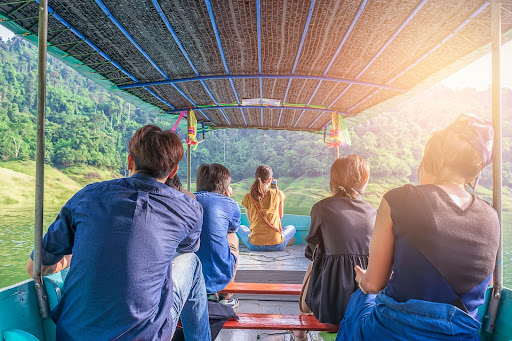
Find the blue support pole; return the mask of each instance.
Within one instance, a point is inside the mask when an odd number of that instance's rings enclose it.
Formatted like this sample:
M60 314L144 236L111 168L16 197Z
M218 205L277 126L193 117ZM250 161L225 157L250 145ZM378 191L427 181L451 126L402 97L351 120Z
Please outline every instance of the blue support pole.
M259 74L262 74L261 52L261 4L260 0L256 0L257 23L257 34L258 56L258 64ZM263 107L262 80L262 78L259 78L260 94L260 105ZM263 126L263 108L262 108L260 109L261 117L261 126Z
M136 48L152 65L167 81L169 78L165 73L151 58L142 48L129 33L113 15L103 3L101 0L95 0L96 3L102 10L107 16L118 28L125 36ZM175 84L171 83L176 90L187 100L195 107L197 106L182 90L178 88ZM211 120L201 109L200 111L204 117L211 121Z
M224 66L227 75L231 74L230 73L226 60L219 34L215 19L213 13L213 11L210 0L205 0L210 19L214 32L219 50ZM238 104L241 104L240 100L232 79L230 77L229 80ZM240 109L244 120L245 125L247 126L247 121L243 109Z
M312 0L310 6L307 19L306 22L299 46L298 50L292 70L292 75L294 74L297 66L302 48L306 37L310 22L314 8L314 7L316 0ZM284 98L283 99L283 106L286 101L286 100L289 90L291 83L291 79L290 79L287 86ZM277 126L279 127L281 121L282 115L282 111L281 109L280 113Z
M164 23L174 39L180 50L189 64L196 76L200 77L200 75L196 68L193 64L188 54L181 43L178 37L157 1L158 0L152 0L152 2ZM218 103L211 92L208 88L203 80L199 80L203 86L205 90L216 105L218 105ZM222 109L221 108L221 112L228 124L228 125L232 125ZM166 79L169 79L166 74Z
M421 9L427 2L429 0L422 0L409 15L396 31L392 35L381 48L374 56L371 60L360 72L355 79L358 80L361 75L367 70L384 51L413 18ZM330 107L336 103L350 88L353 84L349 84L336 98L332 103L327 106Z
M309 75L287 74L283 75L275 74L252 74L236 75L231 74L227 75L216 75L193 77L177 79L173 79L158 81L121 85L119 87L121 90L146 86L154 86L198 81L205 80L228 79L257 79L261 78L276 79L298 79L319 80L361 85L386 89L401 92L405 92L406 90L384 84L381 84L349 79L332 77Z
M360 5L351 23L344 36L335 53L333 57L326 68L322 76L326 76L331 67L351 33L363 11L366 5L368 0L363 0ZM305 106L309 106L316 94L324 80L320 80L315 89L311 97ZM324 114L322 113L315 119L309 127L310 129L319 118ZM302 115L304 112L301 115L302 118Z
M86 44L108 61L115 67L126 75L135 82L138 83L140 82L126 70L113 60L93 43L89 40L80 32L72 26L64 19L49 6L48 7L48 13L51 15L71 32L81 39ZM151 90L145 86L142 87L156 98L168 106L174 109L173 105L163 99ZM35 0L39 4L40 0Z

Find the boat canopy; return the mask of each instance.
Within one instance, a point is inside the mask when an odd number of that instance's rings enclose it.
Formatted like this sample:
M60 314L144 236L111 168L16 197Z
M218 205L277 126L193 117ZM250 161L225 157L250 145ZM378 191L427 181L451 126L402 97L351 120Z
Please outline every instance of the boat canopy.
M250 128L319 131L331 122L332 111L342 114L349 128L384 111L398 101L431 85L490 51L490 2L480 0L449 1L441 0L362 0L358 1L338 0L285 1L277 0L224 1L102 0L49 0L48 52L109 90L118 94L141 108L175 121L179 112L191 108L195 110L197 119L209 128ZM0 23L32 42L37 43L38 21L38 1L14 0L0 0ZM502 22L503 42L512 38L512 0L504 0L502 4Z

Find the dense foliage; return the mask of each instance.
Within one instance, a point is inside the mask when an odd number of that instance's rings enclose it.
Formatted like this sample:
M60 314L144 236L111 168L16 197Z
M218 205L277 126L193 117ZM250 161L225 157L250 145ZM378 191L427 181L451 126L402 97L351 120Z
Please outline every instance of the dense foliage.
M47 162L60 168L76 165L85 164L117 171L123 174L126 167L126 148L128 140L136 129L144 124L155 122L167 128L169 124L148 115L108 92L51 57L48 70L47 123ZM433 130L446 126L461 112L473 112L490 119L490 91L477 92L473 89L453 90L441 87L434 87L379 116L351 130L352 146L341 148L341 154L356 153L368 159L371 166L373 179L406 178L414 181L425 143ZM252 177L255 168L262 163L270 165L277 176L293 177L327 175L333 159L333 151L324 146L322 135L299 132L244 130L219 130L207 134L206 139L192 154L192 175L201 163L218 162L226 165L230 169L234 181ZM0 43L0 156L1 160L33 159L35 152L35 124L37 67L35 48L18 38ZM512 133L512 90L503 89L504 123L504 184L512 186L512 153L510 153ZM490 169L483 176L484 183L490 184ZM183 164L179 173L183 179L186 175L186 168ZM183 128L179 133L184 136Z
M46 140L46 162L60 168L76 164L87 164L102 168L121 170L125 163L127 141L138 127L155 119L125 101L111 94L54 58L49 58L47 79ZM35 151L35 126L37 83L37 59L36 50L33 46L19 38L4 42L0 41L0 158L5 161L15 159L34 159Z
M442 87L435 87L412 98L398 106L350 130L353 145L341 148L340 154L357 153L369 161L373 180L400 179L407 178L414 183L416 179L416 172L423 153L423 149L432 132L447 126L461 113L472 112L490 120L491 114L491 90L479 92L473 89L465 89L457 91ZM328 173L334 157L333 151L328 149L323 142L323 136L300 132L240 130L223 130L208 134L206 143L200 145L193 155L193 169L203 162L217 162L228 165L235 180L251 177L258 164L265 163L272 167L277 176L288 176L292 177L324 175ZM512 90L503 88L503 123L504 146L503 161L503 179L505 185L512 186L512 95ZM489 186L491 182L491 167L487 167L480 182Z

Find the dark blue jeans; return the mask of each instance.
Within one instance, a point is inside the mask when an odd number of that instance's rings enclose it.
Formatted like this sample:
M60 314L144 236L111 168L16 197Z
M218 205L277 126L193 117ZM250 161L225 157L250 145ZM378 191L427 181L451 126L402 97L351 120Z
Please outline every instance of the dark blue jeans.
M296 228L292 225L288 225L283 228L284 241L282 243L275 245L266 245L260 246L251 244L249 240L250 230L248 226L241 225L237 233L244 243L250 250L255 251L281 251L285 249L289 242L294 236L296 232Z

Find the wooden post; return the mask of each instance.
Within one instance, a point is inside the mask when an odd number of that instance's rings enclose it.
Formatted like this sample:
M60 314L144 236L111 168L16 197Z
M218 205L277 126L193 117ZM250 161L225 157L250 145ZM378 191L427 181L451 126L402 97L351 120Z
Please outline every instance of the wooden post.
M491 5L491 39L492 61L492 122L494 130L494 138L495 158L493 164L493 205L497 212L500 223L501 236L496 261L495 269L493 275L493 291L486 316L486 331L493 333L503 287L503 264L502 266L503 255L502 242L503 244L502 209L502 204L501 200L502 192L502 132L501 91L501 80L500 76L501 68L501 0L492 0Z
M40 312L41 318L45 318L49 316L49 307L42 277L42 249L43 227L44 180L45 142L45 116L46 94L47 47L48 2L48 0L41 0L39 4L38 39L38 78L37 101L36 134L36 169L35 210L34 244L33 267L33 274L34 284Z

